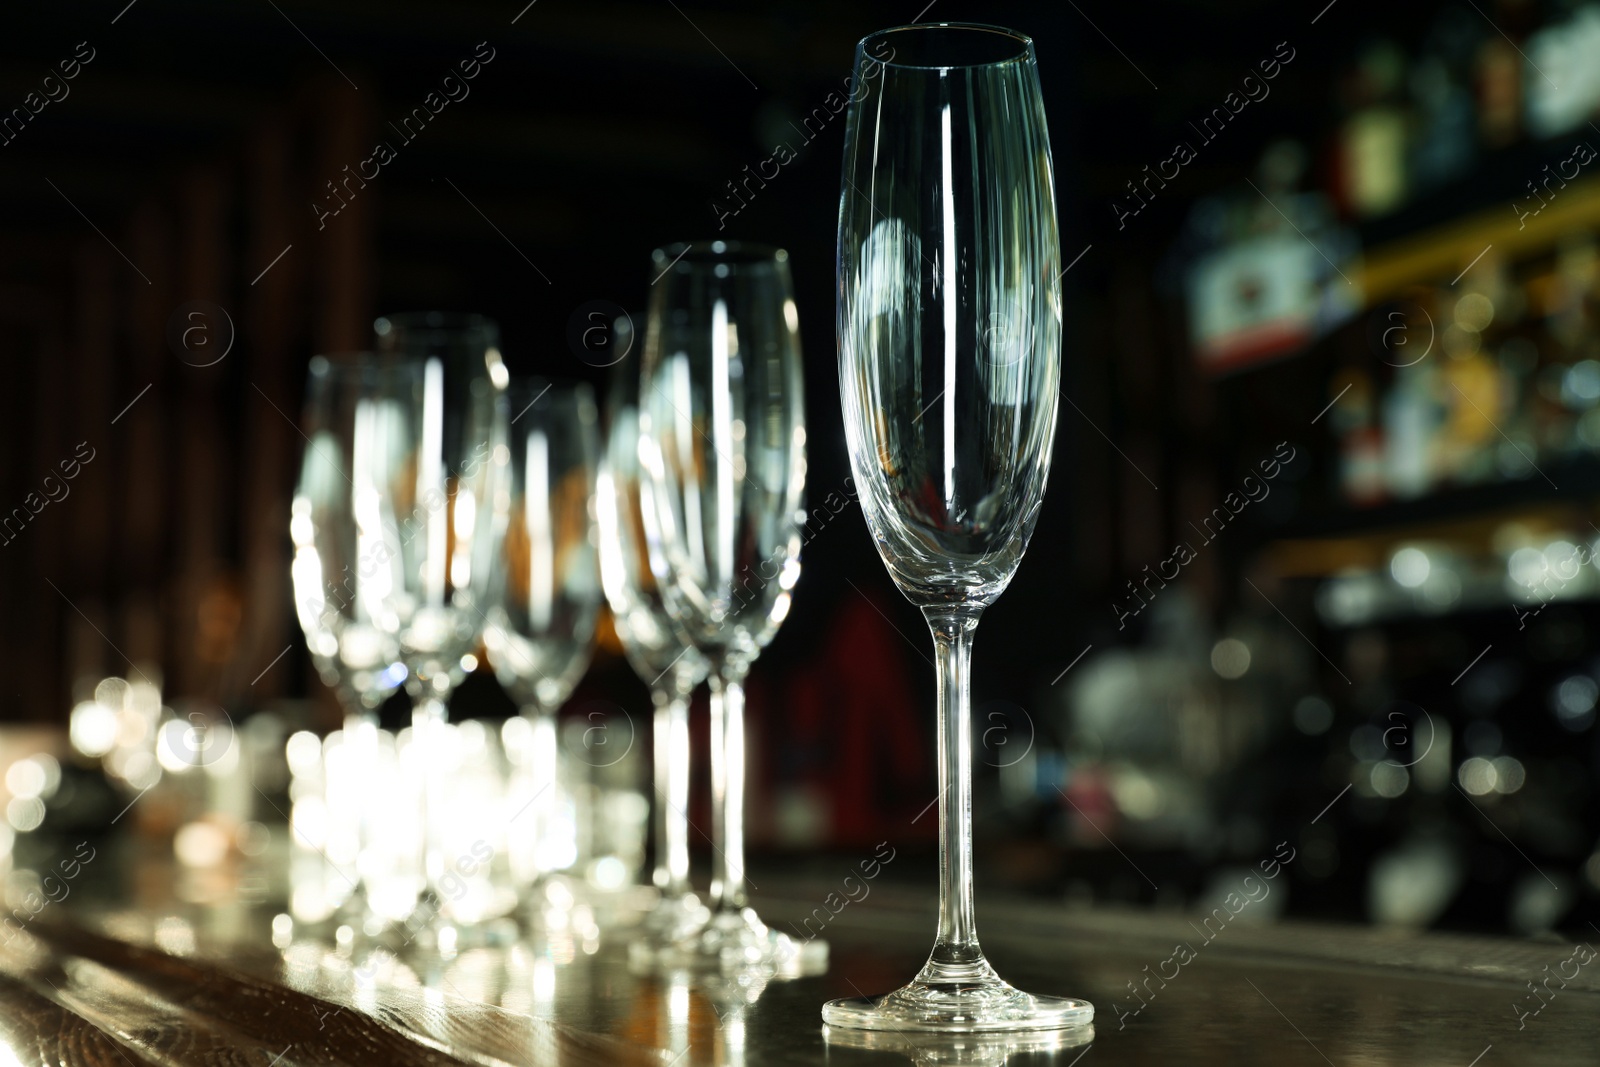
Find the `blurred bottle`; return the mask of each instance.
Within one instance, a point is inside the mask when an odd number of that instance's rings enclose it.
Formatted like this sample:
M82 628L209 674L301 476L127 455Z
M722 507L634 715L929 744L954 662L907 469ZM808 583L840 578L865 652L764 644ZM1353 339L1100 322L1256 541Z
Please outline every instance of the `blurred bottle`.
M1346 103L1351 112L1338 135L1338 182L1345 208L1356 217L1380 216L1400 206L1406 197L1408 117L1401 93L1405 80L1406 58L1399 45L1390 40L1382 40L1366 48L1345 87Z
M1359 507L1373 506L1383 501L1387 493L1384 471L1384 438L1375 418L1375 386L1371 375L1361 369L1352 369L1335 376L1328 389L1335 398L1331 423L1339 440L1339 477L1341 491L1348 502Z
M1519 303L1507 295L1513 291L1502 258L1487 253L1454 287L1439 290L1438 315L1442 325L1441 397L1449 414L1441 425L1437 452L1439 481L1458 484L1475 484L1499 479L1495 447L1502 439L1497 428L1504 420L1509 387L1500 364L1490 356L1497 336L1505 330L1507 311Z
M1532 6L1519 0L1501 0L1487 16L1500 32L1484 36L1477 49L1475 74L1480 141L1486 148L1497 149L1510 145L1521 136L1523 59L1518 43L1524 12Z
M1409 83L1415 118L1415 137L1410 149L1410 163L1412 183L1417 193L1445 184L1468 172L1476 154L1476 121L1472 96L1463 79L1440 54L1429 54L1413 66Z
M1434 482L1435 441L1442 423L1442 408L1436 397L1434 366L1425 361L1398 370L1383 404L1385 451L1385 481L1390 495L1397 499L1411 499L1427 494Z
M1578 4L1565 0L1551 5L1553 17L1544 27L1529 35L1525 48L1529 60L1523 76L1527 132L1535 138L1547 138L1581 130L1600 104L1600 65L1593 60L1600 51L1600 4L1588 3Z

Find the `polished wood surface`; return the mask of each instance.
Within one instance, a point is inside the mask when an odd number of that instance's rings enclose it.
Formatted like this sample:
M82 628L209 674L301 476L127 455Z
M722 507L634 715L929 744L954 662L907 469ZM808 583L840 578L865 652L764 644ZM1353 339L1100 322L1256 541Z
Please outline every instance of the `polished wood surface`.
M1234 921L1224 926L1176 913L1107 912L992 901L980 912L984 943L1001 974L1030 991L1086 996L1097 1005L1096 1026L1043 1040L1014 1037L973 1039L825 1032L818 1009L830 997L885 991L909 978L926 953L932 928L932 901L884 888L832 918L823 932L832 952L826 974L789 980L758 975L661 972L629 960L627 932L594 939L586 928L517 935L447 954L410 945L396 951L323 931L273 929L271 910L177 906L165 911L46 912L0 950L0 1064L174 1064L667 1065L1041 1063L1196 1064L1593 1065L1600 1024L1600 969L1587 945ZM777 926L811 912L807 892L760 902Z

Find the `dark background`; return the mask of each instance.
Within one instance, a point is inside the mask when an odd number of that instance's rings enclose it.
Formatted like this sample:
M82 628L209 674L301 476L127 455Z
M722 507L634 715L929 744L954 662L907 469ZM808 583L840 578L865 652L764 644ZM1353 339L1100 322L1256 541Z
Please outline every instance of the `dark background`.
M776 243L790 250L807 350L812 499L819 501L848 474L837 407L831 297L842 115L720 230L713 202L733 203L725 186L757 163L848 75L856 40L918 13L884 4L699 6L537 3L524 13L488 4L189 5L139 0L112 25L118 5L62 4L14 18L4 46L8 107L86 39L97 57L1 154L5 357L12 366L3 499L20 498L81 439L104 457L6 553L4 576L9 652L34 669L14 672L13 718L59 718L73 677L119 666L117 651L77 633L87 623L44 580L53 581L127 656L164 665L168 691L231 702L293 634L280 576L303 366L313 351L364 347L375 313L424 308L483 311L501 321L507 355L519 369L604 380L569 350L568 319L589 299L643 307L651 248L676 240L723 236ZM1197 402L1151 308L1115 309L1103 299L1123 273L1147 274L1189 196L1231 179L1271 133L1314 109L1316 49L1184 177L1186 188L1118 235L1106 201L1169 138L1171 126L1289 34L1269 4L1165 5L1158 26L1111 8L1095 21L1166 85L1155 91L1072 7L1006 5L926 14L1013 24L1035 36L1055 149L1064 262L1096 243L1067 277L1067 394L1158 483L1179 449L1167 440ZM1028 560L979 641L979 680L1063 668L1109 613L1086 610L1085 586L1104 585L1128 495L1149 491L1081 415L1063 407L1052 489ZM811 544L794 615L771 654L813 643L854 579L925 652L921 621L898 603L855 518ZM174 311L199 299L225 307L238 333L229 356L205 370L184 365L164 335ZM389 129L483 40L496 50L463 103L452 103L409 145ZM321 231L312 205L383 138L399 156ZM217 647L198 649L194 604L215 597ZM149 382L153 388L113 426L110 421ZM1136 520L1156 519L1145 499Z
M287 503L297 461L300 389L312 353L366 347L375 314L414 309L478 311L498 319L513 369L604 384L604 375L569 344L568 327L591 300L642 309L654 246L719 236L780 244L790 252L806 351L810 501L818 505L848 474L836 392L833 277L842 114L731 218L727 185L762 160L849 75L855 41L872 30L917 19L1002 23L1034 37L1051 128L1065 278L1064 391L1049 494L1025 563L979 632L975 664L981 877L1050 895L1174 904L1198 898L1215 871L1267 855L1340 793L1343 737L1368 712L1339 707L1341 726L1322 738L1278 741L1298 692L1268 698L1266 738L1207 787L1218 800L1204 834L1149 847L1085 793L1042 786L1020 801L1000 785L994 745L1025 736L1072 766L1066 673L1149 639L1144 624L1122 631L1111 603L1291 425L1308 460L1286 476L1272 518L1291 518L1326 476L1328 443L1306 421L1324 402L1330 357L1316 355L1252 383L1210 381L1195 371L1168 259L1193 202L1243 185L1268 142L1288 136L1315 145L1337 115L1337 75L1374 35L1414 40L1442 5L1225 3L1095 4L830 3L372 2L116 0L42 5L8 14L0 46L0 109L13 107L84 40L96 58L0 152L0 357L5 366L0 509L15 507L82 441L95 451L80 478L0 550L0 719L58 724L103 674L158 671L168 703L219 706L237 719L269 705L327 729L339 713L310 670L288 601ZM755 670L750 709L762 759L751 816L760 857L787 864L825 848L853 857L884 837L904 841L926 869L934 819L914 819L933 798L931 652L922 621L892 588L853 505L808 541L792 615ZM1119 229L1111 200L1285 40L1295 60L1146 210ZM1333 867L1298 886L1295 906L1313 914L1362 919L1363 862L1403 820L1398 812L1349 800L1351 825L1335 825ZM1244 531L1184 570L1202 641L1240 613L1283 630L1239 580L1260 537ZM463 102L449 104L411 144L389 129L482 42L495 50ZM1518 860L1480 825L1500 882L1450 923L1500 927ZM382 139L398 156L320 228L314 204ZM646 706L619 655L604 646L579 697ZM458 715L504 709L481 677L460 694ZM1323 643L1301 595L1286 590L1282 614ZM181 338L193 302L205 302L205 336ZM1535 5L1496 5L1513 22Z

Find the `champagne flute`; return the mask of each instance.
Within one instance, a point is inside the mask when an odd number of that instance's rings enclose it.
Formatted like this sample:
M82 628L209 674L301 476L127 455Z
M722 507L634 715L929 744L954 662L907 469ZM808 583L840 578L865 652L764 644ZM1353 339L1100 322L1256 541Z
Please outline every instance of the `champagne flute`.
M371 354L314 356L308 371L304 420L305 447L291 507L290 533L294 548L291 576L297 616L319 677L336 692L345 710L342 764L350 781L328 784L333 797L359 798L368 794L377 771L378 708L406 676L395 634L383 624L387 612L372 583L376 576L373 530L358 521L360 494L355 480L358 460L367 478L374 472L364 451L373 445L371 416L386 373ZM417 887L389 877L393 872L376 863L365 804L334 803L329 812L329 850L352 895L343 902L348 914L372 910L380 919L401 920L415 903Z
M744 678L787 614L799 567L801 503L805 473L803 404L798 323L786 253L782 250L719 241L657 249L640 383L640 453L648 499L643 510L651 561L668 610L710 666L714 866L712 918L700 936L698 953L732 964L763 964L794 959L793 941L768 929L747 904L743 843L743 807L746 761L743 720Z
M488 583L484 637L497 678L523 711L505 725L506 746L514 766L509 829L512 873L519 885L530 885L574 862L571 838L559 834L555 815L562 807L555 713L571 694L589 664L601 595L592 507L597 454L595 405L588 385L563 387L540 381L512 380L496 399L490 481L490 513L480 541L486 546Z
M890 994L829 1002L822 1013L830 1027L973 1032L1061 1028L1090 1022L1094 1008L1084 1000L1026 995L1003 982L984 958L975 930L972 883L969 668L973 636L981 613L1006 588L1022 558L1042 502L1055 428L1060 367L1060 269L1051 157L1032 41L1021 34L987 25L912 25L870 35L857 46L855 78L879 81L875 100L851 107L846 132L838 244L838 336L842 404L853 473L873 539L895 583L928 619L938 659L940 906L936 943L924 968L910 984Z
M387 357L399 386L387 397L396 417L384 420L386 463L400 462L401 473L381 496L387 549L391 557L383 571L390 617L408 671L407 688L413 700L412 741L422 758L420 849L425 882L433 899L424 907L430 922L438 915L447 924L478 922L510 902L486 905L484 896L438 891L457 857L446 856L440 844L449 836L443 820L444 765L429 755L445 750L446 705L452 691L476 665L474 655L482 617L473 537L485 496L493 400L507 377L498 351L498 327L480 316L455 316L429 312L382 317L375 322L379 350Z
M630 665L650 689L654 708L654 748L656 865L653 880L662 897L645 924L660 942L669 945L687 941L703 927L710 914L689 883L688 815L690 754L688 716L691 693L708 672L705 658L688 643L667 609L661 587L650 568L643 512L648 493L639 464L639 370L635 360L617 362L608 395L606 443L600 466L596 499L602 581L618 636ZM619 322L618 333L632 339L632 329Z

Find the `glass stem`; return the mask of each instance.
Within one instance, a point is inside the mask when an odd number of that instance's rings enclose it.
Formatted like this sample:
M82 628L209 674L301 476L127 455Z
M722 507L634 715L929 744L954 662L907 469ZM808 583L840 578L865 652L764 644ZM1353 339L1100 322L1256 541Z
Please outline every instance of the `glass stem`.
M656 800L656 860L652 883L668 898L682 897L690 892L687 809L689 788L688 696L676 680L670 685L652 689L654 705L654 765Z
M668 845L671 795L671 762L672 752L670 712L672 694L666 686L655 686L650 689L653 705L653 754L655 793L655 861L651 883L666 896L670 879L670 861Z
M439 751L441 727L447 722L446 706L442 698L430 694L413 697L413 744L421 756L419 785L420 831L418 843L423 888L432 890L443 873L444 860L440 846L437 820L442 803L443 790L438 769L438 760L429 756Z
M971 978L987 967L976 935L972 878L970 661L973 638L978 622L978 612L968 607L952 609L944 606L923 609L934 639L938 674L938 694L940 858L939 921L936 943L923 972L924 979L955 981Z
M713 837L717 847L712 885L714 910L720 913L740 911L748 903L745 888L743 813L745 774L744 703L743 684L746 672L743 668L723 663L710 673L710 743L713 814Z
M537 879L544 879L557 872L553 859L564 851L554 839L557 831L556 817L562 806L562 786L559 780L560 765L558 727L555 709L531 705L523 707L521 713L531 724L530 771L535 792L529 814L533 824L531 831L533 864Z
M692 891L689 876L689 826L688 813L690 783L689 694L680 683L675 685L668 706L668 760L664 809L666 816L664 841L667 865L667 882L664 890L673 897L683 897Z
M369 800L376 785L379 718L376 712L363 708L345 711L343 737L347 752L348 785L340 789L340 810L330 810L330 815L355 844L355 856L366 856L373 845L373 820L379 813L369 808ZM359 884L362 880L360 874L361 864L357 860L349 865ZM356 892L364 892L367 887L362 883Z

